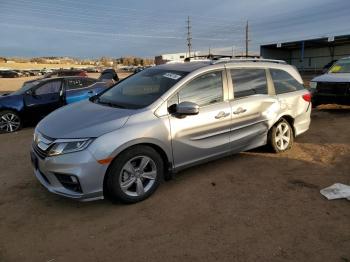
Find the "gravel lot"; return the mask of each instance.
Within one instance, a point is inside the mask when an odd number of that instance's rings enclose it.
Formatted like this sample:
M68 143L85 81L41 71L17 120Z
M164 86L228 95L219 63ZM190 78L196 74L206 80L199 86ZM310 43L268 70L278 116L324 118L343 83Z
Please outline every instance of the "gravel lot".
M47 192L34 177L29 156L29 150L32 138L33 128L27 128L17 133L0 135L0 261L161 261L336 261L343 262L350 261L350 202L346 200L327 201L318 191L336 182L350 184L350 108L340 108L336 106L314 109L311 128L307 133L297 138L291 151L278 155L269 153L265 148L239 154L189 169L177 174L173 180L163 183L155 194L146 201L133 205L116 205L104 200L95 202L81 203L59 197Z

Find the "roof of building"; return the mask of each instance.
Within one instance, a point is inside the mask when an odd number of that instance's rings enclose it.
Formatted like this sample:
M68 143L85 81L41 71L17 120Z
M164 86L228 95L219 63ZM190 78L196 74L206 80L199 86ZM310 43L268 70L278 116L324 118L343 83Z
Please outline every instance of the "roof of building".
M286 50L287 48L288 50L295 49L300 49L303 41L304 43L304 47L306 48L311 47L315 48L320 47L324 47L337 45L341 45L350 44L350 35L342 35L338 36L334 36L334 40L333 41L328 37L324 37L312 39L301 40L286 42L282 42L269 44L261 45L261 48L282 49ZM277 47L277 44L281 46Z

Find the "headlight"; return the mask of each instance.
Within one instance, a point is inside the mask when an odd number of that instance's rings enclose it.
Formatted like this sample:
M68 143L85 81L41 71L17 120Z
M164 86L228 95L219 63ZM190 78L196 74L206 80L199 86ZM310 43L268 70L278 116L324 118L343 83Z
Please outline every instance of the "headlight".
M317 86L317 82L310 82L310 88L311 88L315 89Z
M92 141L92 139L59 139L54 142L53 146L49 149L48 156L55 156L63 154L81 151L87 148Z

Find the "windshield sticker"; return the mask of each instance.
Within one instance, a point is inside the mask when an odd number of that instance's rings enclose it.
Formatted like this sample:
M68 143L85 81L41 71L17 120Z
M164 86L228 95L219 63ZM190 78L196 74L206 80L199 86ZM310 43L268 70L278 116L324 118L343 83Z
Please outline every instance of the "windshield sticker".
M180 76L182 75L179 75L171 73L167 73L163 75L165 77L176 80L182 77Z

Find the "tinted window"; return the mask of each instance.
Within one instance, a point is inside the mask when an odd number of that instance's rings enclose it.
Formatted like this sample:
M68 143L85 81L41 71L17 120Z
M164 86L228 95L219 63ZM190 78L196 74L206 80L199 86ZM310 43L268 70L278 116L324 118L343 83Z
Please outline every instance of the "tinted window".
M287 72L282 70L276 69L270 69L271 76L274 84L276 94L280 94L299 90L304 89L303 85L301 84L296 80Z
M338 61L333 65L329 71L329 73L350 73L350 59L346 58L348 59L342 59Z
M101 95L96 101L103 104L108 104L128 108L141 108L147 106L156 100L165 92L184 77L188 73L186 72L166 70L167 69L149 68L151 69L144 70L125 79L114 86L106 92Z
M193 80L180 90L178 94L179 98L179 102L185 102L183 101L193 102L201 106L207 105L213 103L223 100L222 71L205 74Z
M85 87L90 86L95 83L96 83L96 80L95 79L87 78L83 78L82 80L84 88Z
M109 80L114 78L114 75L111 73L103 73L100 78L102 80Z
M231 69L231 75L234 92L234 97L237 98L244 97L257 94L268 94L267 86L266 75L265 69L254 69L247 68L243 69Z
M35 94L38 95L50 94L55 93L59 93L61 85L61 81L51 81L44 84L35 90Z
M82 80L83 79L77 78L73 78L75 79L70 79L66 80L66 90L70 90L84 87Z

